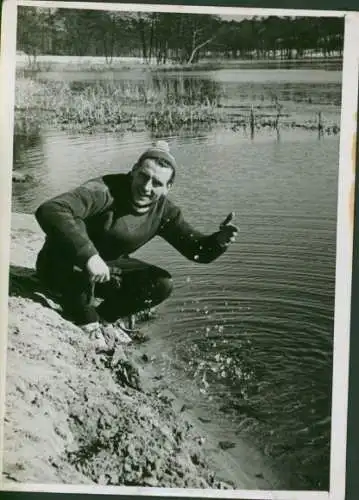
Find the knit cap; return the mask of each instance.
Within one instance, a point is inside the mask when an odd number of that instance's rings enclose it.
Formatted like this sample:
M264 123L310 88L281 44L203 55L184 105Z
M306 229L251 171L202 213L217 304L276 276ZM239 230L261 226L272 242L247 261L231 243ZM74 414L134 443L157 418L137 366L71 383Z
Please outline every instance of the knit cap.
M154 146L146 150L140 157L138 161L139 164L146 159L155 159L163 161L173 168L174 176L177 166L175 159L170 152L169 144L165 141L157 141Z

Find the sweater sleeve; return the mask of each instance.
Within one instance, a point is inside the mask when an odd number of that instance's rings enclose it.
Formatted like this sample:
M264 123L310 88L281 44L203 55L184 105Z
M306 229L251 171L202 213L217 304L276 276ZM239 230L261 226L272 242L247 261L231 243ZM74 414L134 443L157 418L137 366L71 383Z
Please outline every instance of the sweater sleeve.
M90 257L98 253L96 248L88 235L85 220L104 211L108 207L110 206L113 200L108 188L101 178L91 180L75 189L60 195L42 204L35 212L35 216L40 226L47 236L57 244L60 248L64 248L74 258L74 263L82 268Z
M226 248L218 244L217 238L218 232L209 235L205 235L195 229L185 221L180 209L168 201L166 210L164 211L163 220L158 234L169 243L185 257L190 260L201 263L209 263L213 261L225 252Z

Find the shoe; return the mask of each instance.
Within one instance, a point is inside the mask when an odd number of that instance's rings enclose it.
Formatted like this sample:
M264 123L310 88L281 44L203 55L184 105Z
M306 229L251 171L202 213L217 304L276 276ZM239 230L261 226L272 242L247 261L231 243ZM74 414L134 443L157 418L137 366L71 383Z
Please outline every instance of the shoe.
M138 343L142 343L147 341L149 340L149 336L145 334L140 330L135 328L128 328L124 326L124 321L120 319L115 322L115 327L119 329L126 335L130 338L132 342Z
M133 334L139 331L138 330L132 326L134 324L129 321L130 324L129 327L126 327L123 319L119 319L114 323L115 327L120 329L127 334L131 336Z
M128 335L127 331L119 325L105 324L107 325L102 325L102 332L104 337L109 345L113 346L117 344L127 345L132 343L132 338Z
M135 314L135 321L138 322L142 323L151 321L156 318L157 314L156 310L153 306L153 308L146 309Z
M102 330L101 325L96 322L88 324L81 326L81 329L88 335L90 339L94 341L95 347L96 352L100 353L101 352L108 352L111 350L111 346L107 342Z

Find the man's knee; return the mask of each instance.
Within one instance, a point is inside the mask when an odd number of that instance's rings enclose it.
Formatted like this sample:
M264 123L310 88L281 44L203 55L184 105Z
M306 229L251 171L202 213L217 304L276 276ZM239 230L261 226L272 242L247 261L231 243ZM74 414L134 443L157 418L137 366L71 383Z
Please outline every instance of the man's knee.
M156 294L161 299L159 300L164 300L168 297L169 297L172 292L173 288L173 281L172 277L168 272L164 270L160 270L157 274L157 275L154 281L154 287L156 290Z
M165 299L171 295L173 288L173 281L171 276L167 277L160 278L160 289L162 293L163 298Z

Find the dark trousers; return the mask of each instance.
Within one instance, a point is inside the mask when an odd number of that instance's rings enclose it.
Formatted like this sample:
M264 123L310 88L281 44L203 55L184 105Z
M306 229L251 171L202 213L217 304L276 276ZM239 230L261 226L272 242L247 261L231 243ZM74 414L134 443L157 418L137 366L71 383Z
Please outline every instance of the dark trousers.
M57 262L48 262L44 255L40 252L36 265L39 278L49 289L59 294L62 307L66 316L74 322L80 325L98 321L102 319L109 322L113 322L120 318L126 317L159 304L169 296L172 290L172 278L168 272L160 268L133 258L123 257L106 263L110 268L115 271L118 279L103 283L98 283L91 285L86 273L75 269L66 262L61 260ZM95 297L104 299L97 308L93 303Z

